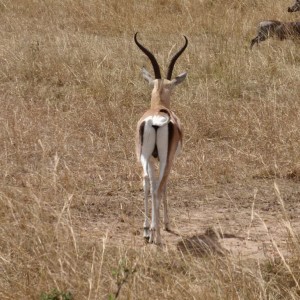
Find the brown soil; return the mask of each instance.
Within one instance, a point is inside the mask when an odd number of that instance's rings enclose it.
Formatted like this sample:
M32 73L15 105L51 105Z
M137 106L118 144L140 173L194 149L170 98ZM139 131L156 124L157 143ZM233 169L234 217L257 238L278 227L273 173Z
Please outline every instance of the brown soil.
M219 254L229 253L240 259L254 259L275 258L281 254L288 255L290 236L299 229L300 223L298 216L300 209L299 199L300 191L299 183L288 179L276 179L276 184L273 179L254 179L247 182L239 182L204 186L186 185L169 191L170 216L172 228L170 232L162 231L163 248L168 249L176 248L180 251L188 251L195 255L203 255L211 252ZM83 219L85 223L83 235L87 238L107 236L109 242L117 245L126 244L137 247L148 246L143 239L142 235L143 213L143 195L140 191L133 193L131 200L129 195L108 193L100 199L91 195L84 205L84 208L74 207L73 213L78 214L77 219L81 227ZM293 232L289 230L289 224L293 228ZM280 191L280 195L276 191Z

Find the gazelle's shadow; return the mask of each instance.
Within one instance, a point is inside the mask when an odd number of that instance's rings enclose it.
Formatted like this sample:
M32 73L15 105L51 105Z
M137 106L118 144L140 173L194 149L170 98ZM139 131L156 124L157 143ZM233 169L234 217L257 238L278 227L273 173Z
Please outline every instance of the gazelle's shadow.
M171 234L178 236L179 236L181 235L177 232L171 229L165 229L165 231Z
M188 237L183 237L177 244L177 249L183 252L183 253L187 253L191 254L195 256L204 256L213 255L224 256L229 253L228 250L223 247L220 242L220 239L229 238L235 238L242 239L232 234L223 234L218 232L212 228L208 228L204 234L195 235ZM178 235L177 233L174 234Z

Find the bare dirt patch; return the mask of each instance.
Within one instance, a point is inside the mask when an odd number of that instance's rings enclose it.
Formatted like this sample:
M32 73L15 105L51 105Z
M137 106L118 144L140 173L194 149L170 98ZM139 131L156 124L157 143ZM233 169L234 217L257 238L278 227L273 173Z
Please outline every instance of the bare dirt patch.
M279 251L286 255L289 253L289 243L290 237L289 225L296 233L300 226L298 217L300 210L299 198L300 194L300 187L298 183L290 180L278 179L275 183L273 179L266 179L262 180L254 179L248 182L238 183L231 183L207 186L196 186L192 184L183 188L176 187L176 197L174 192L170 191L169 200L172 231L168 232L163 231L163 248L184 250L184 246L192 253L196 255L208 254L209 252L230 254L240 259L262 259L279 257ZM139 247L147 245L142 237L143 209L142 191L134 193L130 202L127 195L102 195L100 200L96 197L90 197L82 207L73 207L73 214L82 216L77 220L81 220L87 225L78 224L88 236L101 237L106 234L110 242L117 245L121 244ZM197 239L202 241L207 248L203 253L200 249L191 249L192 245L197 248ZM218 234L212 237L209 233L209 229L213 229ZM280 196L276 191L274 182L280 191Z

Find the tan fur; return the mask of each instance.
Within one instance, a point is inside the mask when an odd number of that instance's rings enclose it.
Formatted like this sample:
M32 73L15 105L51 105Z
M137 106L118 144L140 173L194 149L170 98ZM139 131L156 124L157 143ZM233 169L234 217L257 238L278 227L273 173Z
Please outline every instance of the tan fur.
M183 134L182 131L182 127L179 118L175 114L175 113L170 110L170 99L171 89L166 87L170 85L170 81L165 79L155 79L154 82L154 87L152 91L151 100L151 108L145 112L138 122L137 126L136 137L136 152L138 160L140 160L141 150L141 143L139 130L141 125L146 118L150 116L159 115L164 114L159 110L164 109L169 112L170 117L171 121L174 125L174 138L172 143L178 144L179 141L182 145L182 138ZM174 156L176 152L176 148L174 154Z

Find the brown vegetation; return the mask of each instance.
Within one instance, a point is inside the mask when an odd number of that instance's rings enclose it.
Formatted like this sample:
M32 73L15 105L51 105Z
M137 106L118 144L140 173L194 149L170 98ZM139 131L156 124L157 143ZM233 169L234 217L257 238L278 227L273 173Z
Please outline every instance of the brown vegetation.
M164 1L104 1L86 0L46 1L2 0L0 4L1 67L0 80L0 141L1 145L0 208L0 299L35 299L56 289L62 293L69 292L77 299L294 299L299 298L299 245L297 230L299 226L300 90L300 52L295 42L270 40L251 52L248 48L258 22L266 18L292 22L298 16L286 13L287 1ZM150 90L140 76L140 68L149 62L133 43L133 33L140 31L142 41L151 46L161 66L166 67L172 53L182 42L183 33L191 43L174 69L188 71L188 80L174 93L172 106L182 121L185 135L183 151L170 177L171 190L169 197L172 233L163 232L164 247L143 244L141 228L143 220L141 171L134 154L134 130L141 113L149 106ZM217 229L217 245L228 249L221 255L207 251L205 256L194 255L192 250L179 248L191 236L201 236L209 226Z

